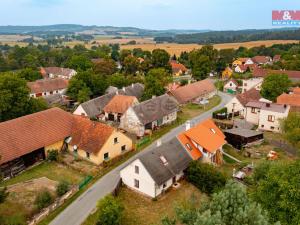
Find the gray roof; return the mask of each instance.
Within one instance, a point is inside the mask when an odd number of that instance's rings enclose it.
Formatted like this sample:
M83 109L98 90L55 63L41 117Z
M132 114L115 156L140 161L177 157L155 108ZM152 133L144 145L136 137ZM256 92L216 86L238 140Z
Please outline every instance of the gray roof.
M224 131L224 133L228 133L244 137L246 137L246 138L255 136L263 134L263 132L259 131L252 130L248 129L238 128L232 128L234 129L229 129Z
M178 110L178 103L175 99L174 97L167 95L169 94L165 94L160 96L159 96L140 103L140 104L133 106L132 108L139 119L141 123L145 125L149 123L160 119L167 115L168 115Z
M170 142L165 143L151 151L146 153L138 158L142 163L153 179L157 185L161 185L179 173L187 168L192 159L180 143L177 138L173 138ZM162 155L166 160L168 164L164 164L160 158Z
M263 110L275 112L282 113L287 112L285 111L289 110L289 106L281 104L271 103L266 103L260 108Z
M116 92L109 93L96 98L90 100L81 104L82 107L89 117L95 117L102 113L103 109L117 93L123 95L132 96L136 96L134 97L139 98L142 96L144 89L144 85L139 83L136 83L122 89L120 89Z
M256 101L251 101L247 103L246 106L246 107L250 107L259 108L260 109L265 103L264 102Z

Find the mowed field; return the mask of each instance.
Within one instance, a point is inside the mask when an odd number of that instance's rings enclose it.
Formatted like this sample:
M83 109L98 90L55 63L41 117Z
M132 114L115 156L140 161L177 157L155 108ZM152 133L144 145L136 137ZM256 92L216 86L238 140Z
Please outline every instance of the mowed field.
M178 55L182 52L185 51L189 52L195 49L198 49L202 47L202 45L194 44L187 44L165 43L158 44L152 43L148 43L146 44L127 45L123 45L122 44L121 49L127 49L142 48L143 50L147 50L151 51L158 48L163 49L169 52L169 54L174 55L172 54ZM237 43L233 43L215 44L214 47L215 48L219 50L221 49L225 49L232 48L236 49L242 46L243 47L249 48L256 47L264 45L267 47L271 46L275 44L299 43L299 40L268 40L264 41L256 41Z

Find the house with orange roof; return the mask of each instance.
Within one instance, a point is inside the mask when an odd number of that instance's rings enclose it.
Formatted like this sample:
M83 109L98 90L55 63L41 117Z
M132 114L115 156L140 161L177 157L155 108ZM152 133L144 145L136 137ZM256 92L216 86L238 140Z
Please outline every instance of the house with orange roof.
M295 94L295 92L288 94L284 93L277 97L277 103L280 104L289 105L291 107L291 111L296 111L300 112L300 94Z
M226 67L224 71L222 73L222 79L227 79L231 78L231 77L233 73L233 71L230 67Z
M120 95L115 95L111 100L104 108L103 110L105 114L104 119L107 121L111 121L120 122L120 119L122 115L126 112L128 108L138 104L139 102L136 97L132 96Z
M239 58L235 60L234 60L232 64L233 68L234 67L241 65L248 65L253 64L253 62L251 58Z
M173 76L177 76L176 77L186 74L186 73L188 70L183 64L179 63L175 60L171 60L170 63L172 70L172 72Z
M186 130L178 135L178 139L184 148L190 155L194 160L200 160L204 162L218 165L222 164L223 160L222 153L222 148L225 143L226 145L225 136L219 128L218 128L211 118L204 121L191 128L190 126L190 122L186 122Z

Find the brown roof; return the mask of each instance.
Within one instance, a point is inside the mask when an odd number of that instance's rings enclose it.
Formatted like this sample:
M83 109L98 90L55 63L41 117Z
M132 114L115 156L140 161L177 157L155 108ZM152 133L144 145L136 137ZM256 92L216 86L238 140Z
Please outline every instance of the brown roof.
M115 95L108 104L104 107L103 111L109 113L120 113L122 114L126 112L128 108L132 106L133 105L135 101L137 101L136 97L132 96L119 95Z
M281 55L274 55L273 60L273 62L277 62L281 60Z
M199 97L203 96L208 93L214 92L216 89L212 81L208 79L206 79L190 84L186 85L170 92L180 104L183 104L194 100Z
M256 56L252 58L252 61L255 63L259 64L263 64L267 63L271 61L271 58L268 56Z
M33 93L37 93L48 92L58 90L66 89L68 86L68 80L63 79L59 78L55 78L57 79L45 79L39 80L32 82L28 82L27 85L30 89L32 94Z
M61 109L57 108L52 108L47 110L32 114L8 121L0 123L0 151L1 159L0 164L7 162L29 153L36 150L55 143L62 140L70 135L71 131L73 118L72 114L66 112Z
M235 79L232 79L228 80L225 84L225 85L230 82L233 82L236 86L240 86L239 85Z
M253 72L253 76L256 77L266 77L267 75L274 74L285 74L291 79L300 79L300 71L284 70L270 70L259 68L254 68Z
M77 145L78 149L82 149L87 152L92 153L98 153L106 142L113 132L114 128L102 123L89 120L89 119L79 116L74 116L74 123L72 129L72 139L70 143L72 145Z
M277 97L277 103L281 104L285 104L293 106L300 106L300 95L298 94L287 94L285 93Z
M292 90L293 94L295 94L300 95L300 87L294 87Z
M40 71L43 77L45 78L49 78L49 74L53 74L55 76L61 75L63 76L70 77L71 75L74 71L73 69L57 67L42 67Z
M261 96L259 91L254 88L251 89L241 94L238 94L236 97L243 106L246 106L247 103L251 101L259 101L260 98L261 100Z

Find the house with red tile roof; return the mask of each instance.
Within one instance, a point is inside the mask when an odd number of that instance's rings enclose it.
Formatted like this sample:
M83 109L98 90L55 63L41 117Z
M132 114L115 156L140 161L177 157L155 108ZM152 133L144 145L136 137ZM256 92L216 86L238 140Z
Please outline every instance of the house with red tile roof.
M123 114L128 110L128 108L138 104L139 102L136 97L132 96L120 95L115 95L111 100L103 109L103 110L105 114L105 120L110 121L120 122L120 119Z
M173 77L174 76L180 76L185 74L188 70L184 65L180 63L175 60L171 60L170 63L172 70Z
M178 102L180 104L184 104L194 102L198 103L204 98L209 98L213 97L216 93L216 87L215 87L213 82L209 79L205 79L205 80L198 81L194 83L188 84L184 86L180 87L175 90L169 92L169 95L173 96Z
M38 80L31 82L27 82L27 86L29 87L30 91L30 97L36 98L39 97L44 97L56 94L60 94L61 95L65 94L68 86L69 81L61 78L56 78L54 79L44 79Z
M290 80L295 82L300 81L300 71L284 70L271 70L260 68L255 68L253 71L253 77L261 77L263 78L271 74L286 74L289 78Z
M277 97L277 103L279 104L283 104L291 106L291 111L295 111L300 112L300 94L298 94L294 92L289 94L284 93L281 95Z
M0 153L1 157L0 162L0 169L5 177L12 177L37 161L44 160L49 150L69 150L78 156L100 165L104 160L108 160L132 149L132 140L114 128L85 118L73 115L58 108L52 108L46 110L0 123Z
M230 80L228 80L224 85L224 92L230 93L232 94L236 92L239 85L238 84L236 80L232 79Z
M225 136L219 128L218 128L211 118L204 121L191 128L189 122L187 122L186 127L186 131L180 133L177 137L180 142L185 150L189 153L193 160L200 160L204 162L209 163L220 165L223 161L222 152L222 148L225 143L226 145Z
M271 64L272 62L272 58L268 56L256 56L252 57L252 62L253 60L254 64L261 65Z

